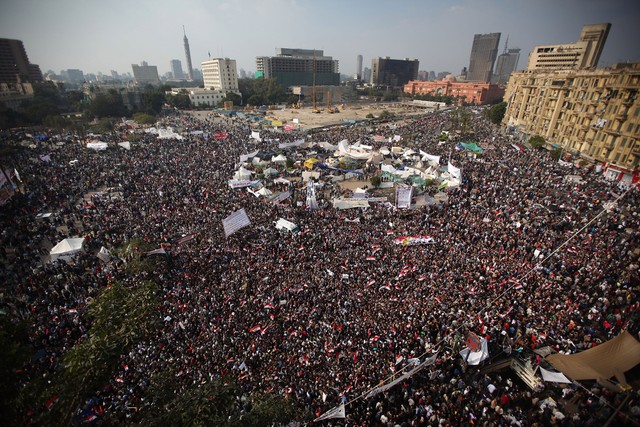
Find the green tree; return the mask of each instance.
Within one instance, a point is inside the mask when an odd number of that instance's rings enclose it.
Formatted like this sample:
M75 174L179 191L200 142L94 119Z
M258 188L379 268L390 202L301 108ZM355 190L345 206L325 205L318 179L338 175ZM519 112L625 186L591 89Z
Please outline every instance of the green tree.
M160 113L165 102L165 94L162 86L157 88L150 85L144 89L143 96L144 112L153 115Z
M178 94L174 95L166 95L166 101L170 106L181 109L187 109L192 107L188 92L183 88Z
M71 124L70 120L65 118L60 115L48 115L43 119L42 124L47 127L56 129L56 130L60 131L67 127Z
M503 101L493 106L484 112L486 116L487 116L492 123L499 125L502 121L506 112L507 102Z
M538 135L536 135L532 137L528 141L532 148L536 148L539 149L544 148L545 144L545 140L542 136Z
M140 124L154 124L156 121L156 117L153 115L146 113L136 113L132 116L133 120Z
M387 111L389 110L383 110L378 117L378 119L384 120L394 118L395 116L396 115L392 112Z
M236 93L232 92L227 92L225 98L224 97L223 102L225 101L229 101L233 102L233 105L241 105L242 99L242 97Z
M23 323L13 324L6 315L0 315L0 419L9 420L15 419L19 386L20 372L24 365L29 359L28 334L27 325Z
M128 112L119 93L115 89L111 89L106 93L101 93L96 95L89 106L88 110L91 116L99 118L106 117L119 117L126 116Z
M380 176L378 175L376 175L372 177L370 181L373 187L375 188L379 188L382 182L382 180Z
M550 155L553 160L557 161L561 158L562 152L563 150L560 148L554 148L554 149L550 151Z

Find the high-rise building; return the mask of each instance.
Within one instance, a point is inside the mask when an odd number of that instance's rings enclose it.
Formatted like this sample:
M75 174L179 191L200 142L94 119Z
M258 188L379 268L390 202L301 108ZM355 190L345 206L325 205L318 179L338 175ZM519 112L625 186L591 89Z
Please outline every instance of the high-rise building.
M372 59L371 84L374 85L396 87L401 87L412 80L416 80L419 69L419 60L406 58L402 60L379 57Z
M157 66L152 66L148 65L146 61L142 61L140 65L132 64L132 68L134 79L137 85L141 86L149 84L156 85L160 83L159 74L158 76Z
M236 61L228 58L212 58L201 63L205 89L220 91L224 93L229 92L235 92L239 93L238 88L238 81L236 65Z
M38 65L30 63L22 41L19 40L0 38L0 83L35 82L43 80L42 73Z
M580 38L576 43L554 45L536 46L530 54L527 69L530 70L550 70L573 69L593 68L597 67L598 62L608 35L611 26L610 22L601 24L585 25L582 29Z
M187 77L189 81L193 81L194 79L194 75L192 65L190 50L189 43L184 26L183 27L184 36L183 40L186 60L187 72Z
M361 55L357 55L356 68L356 80L361 80L362 78L363 57L362 55Z
M81 84L84 82L84 75L82 71L83 70L75 69L68 69L63 72L61 72L62 75L66 77L66 79L65 79L68 83Z
M492 77L492 84L506 84L512 72L516 70L520 54L520 48L508 48L508 36L505 45L504 52L498 56L495 67L495 70Z
M482 82L490 82L492 76L494 63L497 56L501 33L492 33L488 34L475 34L471 52L469 65L466 77L467 81Z
M617 64L605 69L573 69L545 71L521 71L513 73L506 90L505 98L509 102L502 122L525 137L541 135L550 146L555 145L565 150L582 154L591 159L638 171L640 164L640 73L640 63Z
M278 48L276 51L276 56L270 57L264 56L256 58L256 64L257 68L256 77L275 78L281 86L287 88L292 86L333 85L340 85L340 78L338 61L329 56L324 56L323 50L304 49Z
M170 61L171 71L172 74L174 79L178 80L179 79L183 79L184 75L181 64L181 61L177 59L174 59Z

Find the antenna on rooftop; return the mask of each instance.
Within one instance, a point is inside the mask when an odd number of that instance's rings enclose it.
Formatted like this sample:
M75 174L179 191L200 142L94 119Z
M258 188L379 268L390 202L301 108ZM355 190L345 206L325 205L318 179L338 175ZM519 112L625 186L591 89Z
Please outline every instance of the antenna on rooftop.
M509 36L508 34L505 42L505 43L504 53L506 54L507 53L508 43Z

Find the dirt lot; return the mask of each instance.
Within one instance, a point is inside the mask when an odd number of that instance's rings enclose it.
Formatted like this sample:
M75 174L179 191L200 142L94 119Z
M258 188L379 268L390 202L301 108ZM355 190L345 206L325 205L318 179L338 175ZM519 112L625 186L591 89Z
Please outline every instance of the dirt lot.
M320 113L313 113L313 107L304 107L300 109L289 108L274 110L266 110L266 117L274 118L281 121L285 124L289 124L298 126L302 129L309 129L331 125L342 124L346 121L354 120L357 121L365 119L367 115L371 114L376 117L386 110L398 116L413 116L425 114L428 110L412 107L403 106L398 103L372 103L370 104L355 104L351 105L345 104L340 108L340 112L336 113L328 113L325 107L321 109ZM191 111L191 114L202 119L211 116L211 111ZM297 125L293 119L298 119Z

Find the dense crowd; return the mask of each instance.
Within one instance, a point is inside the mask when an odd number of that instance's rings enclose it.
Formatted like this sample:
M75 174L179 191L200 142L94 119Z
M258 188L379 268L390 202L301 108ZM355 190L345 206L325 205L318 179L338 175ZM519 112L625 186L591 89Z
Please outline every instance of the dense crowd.
M346 401L346 418L327 422L348 425L602 425L624 397L594 384L587 387L547 385L534 392L510 372L487 374L458 357L462 335L469 330L488 339L492 361L511 356L536 365L544 362L533 350L547 346L566 355L587 349L628 330L638 339L640 198L637 190L620 188L592 171L553 161L545 152L514 149L510 140L477 115L472 118L475 139L485 147L482 157L454 149L456 142L439 142L438 137L449 118L444 112L390 126L355 125L318 132L306 138L335 144L343 138L377 146L371 135L411 135L399 144L444 157L462 169L462 185L447 191L447 202L404 211L374 203L368 210L335 210L321 200L321 209L310 212L296 202L305 200L304 181L291 180L292 197L279 205L227 185L243 154L257 150L275 150L279 142L297 140L297 135L262 132L262 142L251 140L251 124L240 120L202 120L174 111L161 124L183 129L184 140L160 139L145 133L129 151L117 148L97 153L74 141L60 146L44 142L19 154L18 167L25 186L0 210L4 309L14 319L27 319L33 327L31 339L35 355L27 370L31 379L56 370L65 351L87 338L86 307L112 280L139 281L142 277L124 277L119 260L104 264L94 254L102 246L112 250L134 239L169 249L170 268L154 276L161 300L158 332L120 356L119 369L94 397L101 408L100 417L122 421L155 407L144 395L152 378L165 371L174 372L176 393L227 374L236 378L245 396L255 391L287 396L295 406L315 417ZM55 243L69 235L84 235L91 250L69 263L43 263L43 242ZM357 398L402 370L409 360L437 354L436 363L391 389L369 398ZM252 224L225 238L221 220L244 207ZM434 244L418 246L397 245L396 236L432 236ZM298 224L300 233L282 232L272 225L280 217ZM635 393L623 413L640 415L639 399ZM86 196L104 187L117 189L119 197ZM122 140L124 135L116 133L100 137L111 144ZM303 149L285 151L290 158L304 160ZM55 213L48 221L34 219L41 212ZM190 234L196 238L180 246L175 241ZM226 132L226 139L211 138L215 132ZM566 175L580 175L583 180L566 180ZM38 160L50 153L51 163Z

